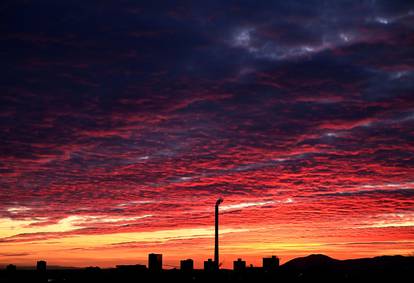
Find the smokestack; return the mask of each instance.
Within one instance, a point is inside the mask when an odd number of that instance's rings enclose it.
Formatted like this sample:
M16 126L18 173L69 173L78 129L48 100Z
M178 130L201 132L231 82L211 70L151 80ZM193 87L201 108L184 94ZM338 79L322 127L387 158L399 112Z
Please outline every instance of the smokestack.
M219 233L218 229L219 223L219 206L223 201L224 200L220 198L216 201L215 208L215 244L214 257L214 261L216 269L219 269Z

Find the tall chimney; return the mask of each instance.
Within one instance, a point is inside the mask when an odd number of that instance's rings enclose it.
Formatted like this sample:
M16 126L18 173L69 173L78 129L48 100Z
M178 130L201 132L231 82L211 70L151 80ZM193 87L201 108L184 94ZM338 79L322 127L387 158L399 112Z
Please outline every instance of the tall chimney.
M224 201L220 198L216 201L215 208L215 244L214 257L214 261L216 269L219 269L219 230L218 232L219 226L219 205Z

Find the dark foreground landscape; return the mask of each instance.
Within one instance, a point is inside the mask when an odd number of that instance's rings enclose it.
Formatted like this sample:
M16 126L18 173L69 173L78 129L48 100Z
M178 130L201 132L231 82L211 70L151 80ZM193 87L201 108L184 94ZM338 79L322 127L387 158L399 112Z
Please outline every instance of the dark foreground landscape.
M115 268L102 269L98 267L78 268L68 268L41 270L20 269L10 265L6 269L2 269L0 275L0 282L131 282L319 282L412 282L414 271L414 256L385 256L369 258L346 260L336 260L324 255L311 255L306 257L294 259L272 270L266 270L261 267L247 267L236 270L221 269L217 271L213 270L183 270L175 269L155 271L148 270L144 265L119 266Z

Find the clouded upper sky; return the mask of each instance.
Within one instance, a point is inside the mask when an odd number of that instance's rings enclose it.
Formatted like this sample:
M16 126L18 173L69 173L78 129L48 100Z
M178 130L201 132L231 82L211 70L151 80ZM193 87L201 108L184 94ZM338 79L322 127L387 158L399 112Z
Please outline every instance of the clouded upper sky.
M0 245L0 263L32 264L36 259L45 258L52 264L108 266L125 263L145 263L147 252L162 252L164 261L173 266L182 258L193 257L197 266L213 254L212 239L214 201L221 196L221 249L224 266L229 266L237 256L256 264L264 256L277 254L285 261L292 257L320 252L339 258L411 253L414 248L414 5L408 1L373 1L183 1L172 3L125 1L5 1L0 4Z

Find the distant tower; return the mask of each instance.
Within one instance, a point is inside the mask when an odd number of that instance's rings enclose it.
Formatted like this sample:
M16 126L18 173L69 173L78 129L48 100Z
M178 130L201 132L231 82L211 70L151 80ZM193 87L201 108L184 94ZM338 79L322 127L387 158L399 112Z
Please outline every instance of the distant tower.
M150 253L148 257L148 267L150 271L161 271L162 269L162 254L158 254Z
M273 256L269 258L263 258L263 270L266 271L271 271L277 269L279 266L279 258L277 256Z
M186 272L193 271L194 267L194 263L192 259L184 259L186 260L181 260L180 264L180 268L181 270Z
M42 260L38 261L37 262L36 270L39 272L46 272L47 266L47 265L46 261Z
M246 269L246 262L244 261L240 258L238 258L238 260L233 262L233 270L238 272L243 271Z
M214 261L216 269L219 269L219 206L223 201L224 200L220 198L216 201L215 208L215 244L214 257Z

